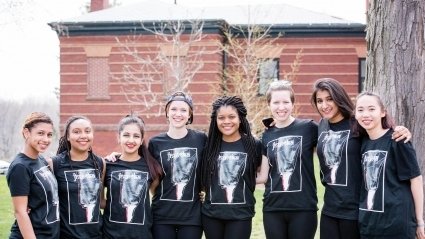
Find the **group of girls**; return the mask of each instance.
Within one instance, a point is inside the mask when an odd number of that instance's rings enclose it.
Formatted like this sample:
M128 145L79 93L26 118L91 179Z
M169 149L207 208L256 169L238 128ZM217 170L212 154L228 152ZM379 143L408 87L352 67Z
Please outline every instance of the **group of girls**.
M369 93L359 94L355 108L341 84L332 79L319 79L314 86L312 102L322 118L318 125L311 120L294 118L293 113L295 100L294 91L286 81L272 82L266 96L275 124L264 131L260 142L251 133L246 107L240 98L235 96L223 96L213 102L208 138L204 133L186 128L193 120L193 103L191 97L183 92L177 92L169 96L165 109L169 130L152 138L146 147L144 120L134 115L125 116L118 124L118 136L121 153L109 155L105 161L92 153L93 133L91 122L85 117L71 117L65 125L65 133L61 138L57 156L47 160L41 156L50 143L53 132L52 121L44 113L33 113L27 119L23 128L25 147L12 163L7 177L16 216L10 238L99 238L201 238L204 231L206 239L250 238L255 204L254 192L256 184L265 183L263 221L266 238L314 238L317 226L317 199L312 156L316 147L320 165L322 182L326 187L320 223L320 238L416 238L424 238L422 178L411 143L396 142L391 136L397 137L404 134L394 131L379 96ZM202 204L198 194L204 191ZM149 189L153 196L150 204Z
M274 121L274 126L267 129L262 136L263 153L268 159L268 165L263 164L257 178L257 183L265 182L263 217L264 228L267 238L314 238L317 222L316 212L317 208L316 184L313 173L313 151L316 146L320 166L322 183L325 187L324 203L320 223L320 238L342 239L347 238L424 238L423 203L422 177L411 142L405 143L399 141L405 138L405 134L395 132L379 96L371 93L362 93L357 97L355 106L339 82L328 78L315 81L311 102L322 117L318 126L310 120L295 119L292 115L294 105L294 91L285 81L272 82L266 95ZM398 131L407 131L403 127ZM398 142L391 138L397 138Z

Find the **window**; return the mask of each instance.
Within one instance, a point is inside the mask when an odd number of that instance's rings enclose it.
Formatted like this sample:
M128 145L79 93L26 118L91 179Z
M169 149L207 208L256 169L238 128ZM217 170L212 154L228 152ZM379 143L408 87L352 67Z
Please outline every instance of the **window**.
M109 90L109 75L110 71L108 63L108 58L104 57L87 57L87 99L110 99Z
M260 61L259 65L258 78L259 85L258 94L263 96L266 92L268 88L268 86L270 82L279 80L279 59L277 58L271 59L273 58L267 58L269 59L264 59Z
M359 82L358 84L359 88L359 92L362 92L364 90L364 86L366 73L366 59L364 58L359 58Z
M109 61L108 61L111 50L111 46L105 46L89 45L84 47L86 53L87 59L87 99L94 100L106 100L110 99L109 90L110 72Z

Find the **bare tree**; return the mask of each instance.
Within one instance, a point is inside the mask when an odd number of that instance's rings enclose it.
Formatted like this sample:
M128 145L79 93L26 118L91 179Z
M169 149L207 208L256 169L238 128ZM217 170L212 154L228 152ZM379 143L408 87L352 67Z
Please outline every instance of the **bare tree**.
M177 90L188 91L189 84L193 81L194 77L200 70L204 66L202 58L204 54L212 54L213 52L206 50L204 46L200 43L205 36L203 33L204 21L194 20L192 21L169 21L157 23L153 23L149 25L142 24L142 28L148 33L154 36L156 45L152 48L144 52L139 50L138 41L142 36L140 35L135 35L123 42L117 38L117 40L130 58L132 62L128 62L124 67L124 73L122 77L117 78L122 84L122 89L128 101L132 103L140 103L144 106L142 110L146 111L159 104L158 114L162 111L163 103L163 97ZM154 88L161 85L161 91Z
M413 134L413 140L417 153L418 158L421 162L425 160L425 149L424 145L425 139L425 42L424 34L425 20L425 1L421 0L390 1L382 0L372 0L369 5L367 29L367 40L368 56L366 60L367 66L366 83L365 88L378 93L382 96L385 104L388 108L389 114L394 117L397 124L404 125L410 129Z
M48 151L44 154L52 156L56 150L58 145L59 130L59 102L57 98L53 97L47 97L42 99L31 98L23 99L22 101L14 100L8 100L0 99L0 122L2 122L0 128L0 159L10 160L23 148L23 137L21 133L22 128L22 124L26 116L35 111L43 112L47 114L52 118L54 125L54 137Z
M223 79L221 87L222 94L231 94L240 96L245 103L248 111L248 119L252 127L252 131L255 135L259 135L265 129L261 121L264 117L269 115L269 111L266 100L265 95L269 83L276 80L283 79L294 82L300 65L302 51L299 51L295 59L291 64L291 72L282 71L279 75L279 59L285 47L274 43L282 36L280 34L276 36L270 36L270 30L272 25L266 27L255 24L229 28L225 32L225 40L222 46L228 60L228 65L226 65L225 76Z

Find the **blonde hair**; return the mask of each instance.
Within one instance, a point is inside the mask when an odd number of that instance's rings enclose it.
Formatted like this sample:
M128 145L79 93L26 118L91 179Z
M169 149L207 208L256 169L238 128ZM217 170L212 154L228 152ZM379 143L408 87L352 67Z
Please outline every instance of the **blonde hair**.
M271 100L271 94L276 91L289 91L290 95L291 102L294 104L295 100L295 95L294 91L292 87L292 82L285 80L277 80L279 81L274 81L270 83L268 89L266 93L266 99L269 104Z

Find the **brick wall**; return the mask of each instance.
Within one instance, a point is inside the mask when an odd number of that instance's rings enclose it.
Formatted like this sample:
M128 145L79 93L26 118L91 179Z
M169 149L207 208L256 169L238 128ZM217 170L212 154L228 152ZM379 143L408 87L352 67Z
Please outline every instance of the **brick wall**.
M62 125L70 115L80 114L89 117L95 126L95 140L94 149L101 157L113 150L118 150L117 144L116 125L120 119L131 111L140 111L147 125L147 138L167 129L166 120L158 105L147 111L143 109L143 105L139 103L129 103L118 79L123 76L123 69L124 65L137 66L137 61L126 55L121 42L128 41L129 37L121 36L116 40L115 36L72 36L74 37L60 37L61 76L60 91L60 118ZM299 50L302 50L301 65L294 86L296 94L296 102L299 107L300 117L318 119L318 115L311 106L310 99L313 81L324 76L338 79L353 98L357 94L358 84L358 61L360 57L364 57L366 45L362 37L324 38L314 37L316 38L283 38L276 43L284 47L280 59L280 74L282 78L284 71L290 71L290 66ZM204 67L196 74L189 88L195 104L195 114L193 128L207 130L211 103L214 97L209 87L217 84L222 74L222 57L221 52L217 50L217 42L222 40L220 35L210 35L199 44L204 46L209 51L214 53L203 56ZM88 97L89 58L98 57L107 59L109 97ZM130 45L145 55L154 55L158 48L158 44L153 36L143 36L132 40ZM161 92L162 88L161 83L159 82L152 85L153 92ZM187 51L197 50L194 48Z

